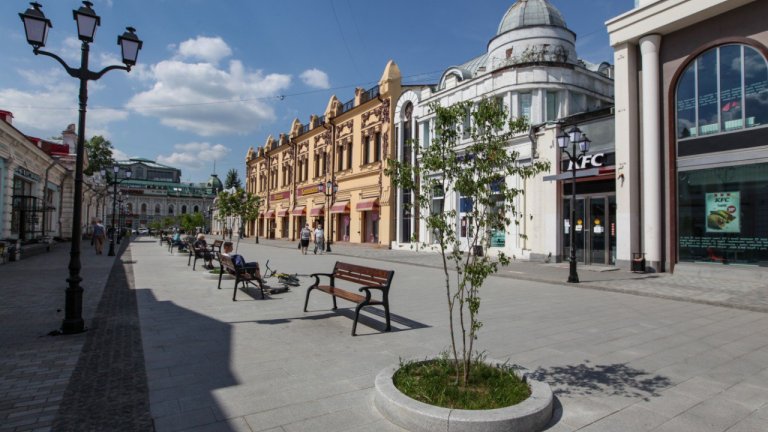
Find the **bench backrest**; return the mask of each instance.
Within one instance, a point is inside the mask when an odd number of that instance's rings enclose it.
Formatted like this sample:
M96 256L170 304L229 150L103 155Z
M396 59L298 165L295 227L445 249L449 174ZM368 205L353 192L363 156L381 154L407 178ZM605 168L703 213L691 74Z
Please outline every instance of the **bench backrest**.
M233 274L237 273L237 269L231 257L227 255L223 254L219 255L221 265L223 269L229 273Z
M368 267L352 264L340 262L336 262L333 273L335 279L340 279L366 286L378 286L388 288L395 272L391 270L385 270Z

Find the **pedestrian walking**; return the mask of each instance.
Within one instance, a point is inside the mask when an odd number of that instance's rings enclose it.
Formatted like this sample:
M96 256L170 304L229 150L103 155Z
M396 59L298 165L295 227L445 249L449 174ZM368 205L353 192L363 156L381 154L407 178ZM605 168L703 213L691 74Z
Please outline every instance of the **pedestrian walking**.
M93 230L92 235L93 244L97 255L103 254L103 248L104 240L106 236L106 232L104 227L99 219L92 219L92 226Z
M304 228L301 230L300 235L301 252L306 256L311 236L310 224L306 224Z
M314 232L315 247L313 253L317 255L318 251L322 254L324 250L324 234L322 225L318 224Z

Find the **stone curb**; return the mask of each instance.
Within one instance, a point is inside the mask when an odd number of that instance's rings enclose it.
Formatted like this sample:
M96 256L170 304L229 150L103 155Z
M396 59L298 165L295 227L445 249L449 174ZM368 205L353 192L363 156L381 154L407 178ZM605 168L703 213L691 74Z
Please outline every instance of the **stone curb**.
M440 430L455 432L498 432L521 431L540 431L549 423L553 412L553 394L549 384L532 379L525 369L515 369L516 374L527 382L531 390L531 396L520 404L509 407L490 410L462 410L437 407L414 400L400 392L394 385L392 377L400 367L400 363L385 368L375 378L375 397L374 404L382 415L391 422L411 432L428 432ZM506 363L497 360L485 359L486 363L500 365Z

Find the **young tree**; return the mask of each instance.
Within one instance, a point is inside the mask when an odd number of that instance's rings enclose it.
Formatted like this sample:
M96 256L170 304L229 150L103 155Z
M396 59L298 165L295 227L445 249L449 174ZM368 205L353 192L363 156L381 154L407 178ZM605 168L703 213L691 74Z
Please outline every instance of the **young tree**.
M239 217L240 224L238 232L242 233L245 223L255 220L258 216L261 205L261 198L251 193L246 192L242 189L237 189L232 193L225 191L219 193L217 200L219 217L223 222L228 217Z
M112 168L114 164L112 145L110 141L101 136L97 135L88 140L85 141L85 149L88 155L88 165L84 172L87 175L92 175L104 168L109 179L113 174Z
M228 171L227 174L224 185L224 189L232 189L230 188L242 189L242 184L237 170L233 168Z
M435 115L435 139L423 148L416 144L412 146L418 152L416 165L389 159L386 172L395 186L413 191L419 216L428 230L435 233L436 248L441 252L449 320L451 348L456 371L456 383L466 387L471 373L473 349L482 323L479 319L480 289L487 277L497 272L499 265L507 265L510 259L501 252L495 258L484 254L463 252L460 237L465 237L468 251L482 250L489 244L491 233L496 230L505 230L513 223L519 223L514 200L525 191L509 185L506 179L531 177L549 169L549 162L539 161L524 165L518 162L519 154L509 148L510 141L516 135L528 130L528 124L525 118L510 120L503 106L493 100L483 99L476 106L466 101L445 108L435 102L429 106ZM459 235L456 224L458 213L456 209L432 208L433 197L455 195L464 197L466 208L462 209L466 217L462 222L463 235ZM461 138L465 135L471 136L471 144L461 146ZM468 111L473 121L468 125L464 125ZM456 270L451 270L451 262Z

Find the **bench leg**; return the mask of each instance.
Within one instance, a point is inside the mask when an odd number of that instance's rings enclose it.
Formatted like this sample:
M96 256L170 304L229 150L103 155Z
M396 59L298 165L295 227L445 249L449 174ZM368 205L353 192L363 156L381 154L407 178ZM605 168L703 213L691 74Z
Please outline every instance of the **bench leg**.
M356 328L358 321L360 310L367 304L363 303L360 303L356 308L355 312L355 316L352 330L351 334L352 336L356 336Z
M315 287L314 286L310 286L307 290L306 295L304 307L304 312L307 312L308 301L310 293Z
M192 255L189 255L188 258L188 266L190 265L191 261Z
M220 270L219 278L218 281L218 285L217 287L220 291L221 287L221 283L223 275L223 270L224 269Z
M235 301L236 301L236 297L239 281L240 280L236 280L233 293L233 297L232 300Z
M332 295L333 303L333 310L336 310L337 309L337 305L336 296L334 295Z
M384 305L386 322L386 326L385 331L387 331L387 332L391 331L390 319L390 315L388 302L385 302Z
M193 271L197 270L196 269L196 263L198 259L198 257L195 257L193 263Z

